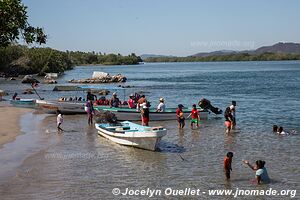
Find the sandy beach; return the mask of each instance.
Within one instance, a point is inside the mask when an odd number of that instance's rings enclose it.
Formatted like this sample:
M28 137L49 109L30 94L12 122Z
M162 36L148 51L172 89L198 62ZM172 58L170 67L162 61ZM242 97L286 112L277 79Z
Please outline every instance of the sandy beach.
M25 108L21 108L13 107L5 105L0 105L0 114L1 112L0 119L0 128L1 126L0 133L0 149L4 143L12 142L21 132L19 122L22 115L26 113L31 111L31 109Z

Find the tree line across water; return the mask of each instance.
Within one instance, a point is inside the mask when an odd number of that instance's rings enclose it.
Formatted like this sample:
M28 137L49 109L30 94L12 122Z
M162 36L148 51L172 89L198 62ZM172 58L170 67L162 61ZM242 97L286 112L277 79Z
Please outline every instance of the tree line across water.
M278 53L266 52L264 53L258 54L238 53L240 54L219 55L214 55L202 57L191 56L183 57L150 57L145 59L144 61L147 62L212 62L233 61L269 61L290 60L300 60L300 54L290 54Z
M119 54L106 54L91 52L69 51L61 51L49 48L28 48L27 46L17 45L10 45L5 47L0 47L0 72L10 75L31 74L38 74L42 75L48 72L55 72L57 73L72 69L73 66L82 65L95 65L99 64L104 65L133 65L143 61L141 58L133 53L127 56L123 56Z

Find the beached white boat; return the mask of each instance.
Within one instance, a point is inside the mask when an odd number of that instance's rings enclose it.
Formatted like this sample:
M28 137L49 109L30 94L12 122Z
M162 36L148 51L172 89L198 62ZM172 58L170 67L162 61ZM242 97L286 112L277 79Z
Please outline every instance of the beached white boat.
M123 121L127 120L130 121L136 121L141 120L141 116L140 112L135 109L125 108L124 107L120 108L101 108L95 107L95 109L101 112L102 110L111 112L115 114L118 120ZM151 121L161 121L172 120L176 120L176 109L178 108L167 108L165 112L156 112L156 109L150 109L149 115ZM200 110L200 119L208 119L209 112L208 111ZM191 108L185 108L184 110L183 108L184 115L187 116L191 113Z
M86 102L82 101L67 101L49 100L36 100L36 104L38 108L42 109L45 113L50 114L56 114L58 109L63 114L69 115L76 114L86 114L85 107ZM99 112L107 108L109 108L109 106L94 106L95 110L96 110Z
M127 121L116 124L95 124L96 129L98 130L98 134L116 143L123 145L130 146L153 151L157 149L158 144L162 137L166 135L167 131L164 127L151 127L143 126Z
M45 112L49 114L56 114L57 110L59 110L64 114L86 114L85 107L86 102L85 100L81 101L71 100L72 101L67 100L63 101L57 100L36 100L37 107L41 109ZM93 89L97 90L104 89L102 90L108 89L112 89L126 91L122 88L111 86L100 86L80 85L81 86L75 85L66 85L64 86L57 86L52 90L57 91L79 91L83 92L92 90ZM94 106L95 110L97 110L101 112L104 108L109 108L109 106L102 105L100 106ZM82 96L84 95L80 95L78 96Z
M36 100L37 107L41 109L46 113L51 114L56 114L57 110L60 110L62 114L84 114L86 113L84 109L85 103L86 102L66 101L48 100Z

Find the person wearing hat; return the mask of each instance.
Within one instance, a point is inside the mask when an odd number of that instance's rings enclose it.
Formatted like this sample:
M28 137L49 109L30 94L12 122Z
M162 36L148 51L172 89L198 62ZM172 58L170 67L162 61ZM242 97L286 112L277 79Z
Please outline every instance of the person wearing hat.
M183 109L184 106L181 104L179 104L177 109L176 110L176 116L178 124L178 128L181 129L183 129L185 125L185 119Z
M114 108L120 107L121 103L119 99L118 97L117 99L117 95L116 92L114 92L111 99L109 103L110 107L116 107Z
M134 94L130 94L128 101L128 107L132 109L135 108L136 108L135 98Z
M164 102L164 98L160 98L159 100L160 102L157 107L156 113L157 112L165 112L165 107L166 109Z

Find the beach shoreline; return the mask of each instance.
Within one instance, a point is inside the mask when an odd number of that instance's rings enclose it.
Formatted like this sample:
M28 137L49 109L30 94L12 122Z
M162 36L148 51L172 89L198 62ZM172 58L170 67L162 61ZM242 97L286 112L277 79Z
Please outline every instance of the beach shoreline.
M23 108L13 107L6 103L4 103L0 102L0 113L4 113L0 115L0 128L1 126L0 135L0 148L1 148L6 144L14 141L18 135L19 136L22 132L21 133L20 121L21 117L25 114L32 111L32 109L27 108Z

